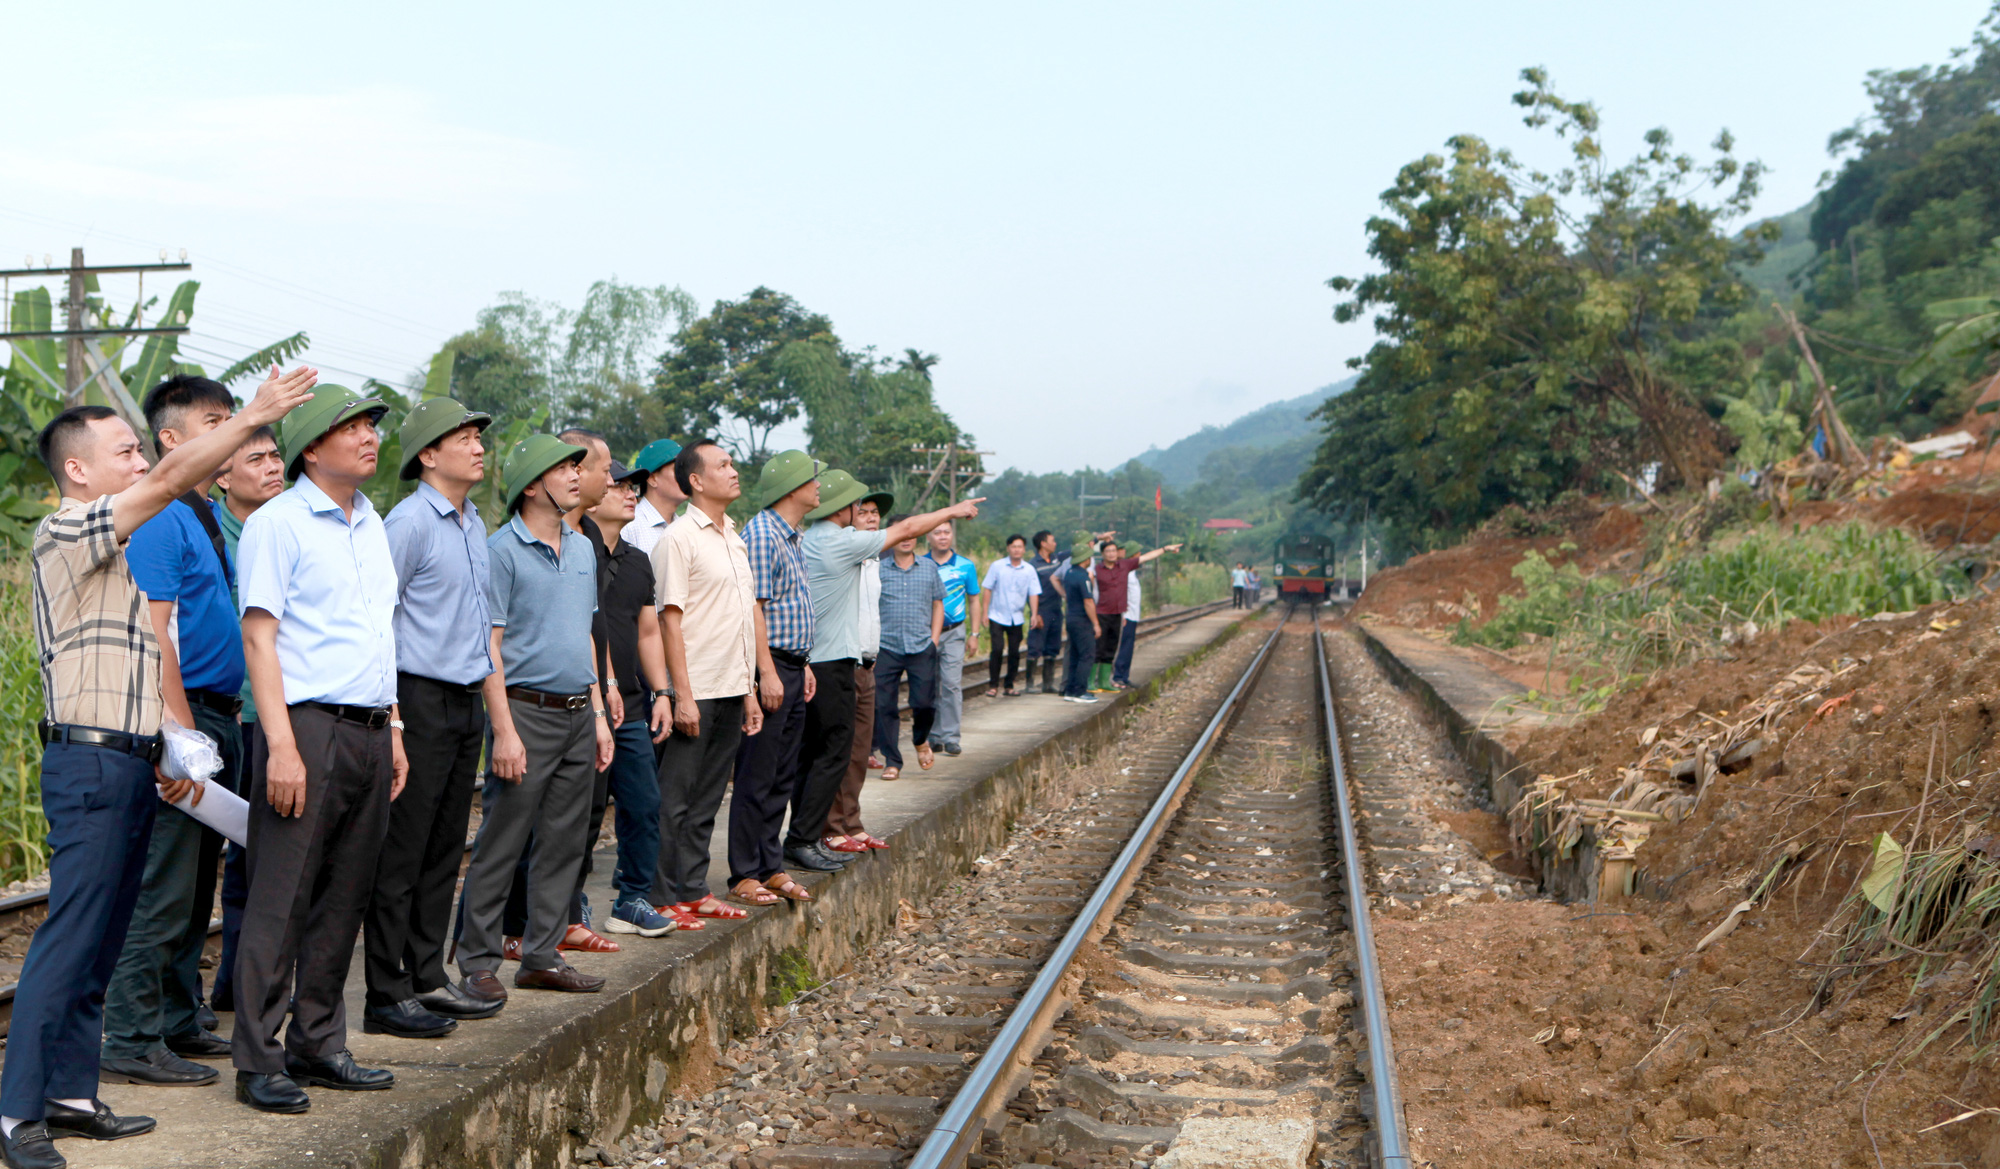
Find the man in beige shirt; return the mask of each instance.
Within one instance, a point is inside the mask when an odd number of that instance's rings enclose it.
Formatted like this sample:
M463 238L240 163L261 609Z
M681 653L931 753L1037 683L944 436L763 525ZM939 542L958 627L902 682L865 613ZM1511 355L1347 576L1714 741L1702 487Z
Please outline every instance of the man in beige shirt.
M652 896L663 913L675 913L687 929L692 918L742 918L746 913L717 899L707 886L710 842L722 795L733 773L741 740L760 731L764 714L753 690L753 671L763 634L747 550L725 508L741 494L739 475L728 452L711 440L692 442L676 456L671 471L690 503L652 550L659 618L675 697L672 733L659 745L660 849ZM752 904L772 904L778 897L765 891L762 898L737 898Z

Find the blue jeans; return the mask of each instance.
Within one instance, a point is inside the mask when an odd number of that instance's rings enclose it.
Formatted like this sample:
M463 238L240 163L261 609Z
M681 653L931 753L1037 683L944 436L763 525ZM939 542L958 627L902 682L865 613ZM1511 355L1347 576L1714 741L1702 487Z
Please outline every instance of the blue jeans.
M14 1002L4 1070L0 1072L0 1114L23 1120L44 1119L46 1098L93 1099L97 1090L105 990L119 956L138 896L159 798L152 765L142 758L102 747L53 743L46 746L40 773L43 809L49 824L49 913L31 940Z
M629 720L615 732L615 755L609 770L610 790L617 841L617 859L613 879L620 900L634 896L644 898L650 894L658 864L660 844L660 791L656 755L649 725L650 707L642 706L637 718Z
M1062 602L1044 595L1038 609L1043 625L1039 628L1030 627L1027 634L1026 656L1031 660L1038 658L1056 659L1060 655L1064 622Z
M1072 620L1067 627L1069 650L1062 694L1066 697L1076 697L1088 694L1091 671L1095 663L1097 637L1087 619L1081 622Z
M1114 682L1130 685L1130 672L1139 621L1135 618L1124 621L1121 628L1119 645L1114 658L1113 673Z

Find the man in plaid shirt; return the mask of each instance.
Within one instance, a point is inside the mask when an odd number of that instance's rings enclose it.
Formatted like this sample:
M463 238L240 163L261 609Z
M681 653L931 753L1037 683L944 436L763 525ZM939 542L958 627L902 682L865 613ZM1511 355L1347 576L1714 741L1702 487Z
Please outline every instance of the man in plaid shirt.
M804 516L819 504L819 463L801 451L782 451L765 464L757 484L760 509L743 532L757 597L758 697L765 714L762 730L745 738L738 755L729 820L730 886L740 896L756 894L755 885L794 901L812 901L812 895L785 873L781 829L798 780L806 706L816 695L816 680L808 661L815 629L802 542Z
M18 981L4 1071L0 1073L0 1155L16 1169L57 1169L67 1163L52 1142L59 1135L114 1140L152 1130L151 1117L117 1117L97 1099L103 996L136 902L158 799L185 799L194 785L168 780L155 769L162 752L161 651L123 550L135 530L219 470L252 434L310 398L317 372L303 367L281 376L275 368L244 412L177 447L149 472L140 441L126 421L104 406L73 406L53 419L39 437L39 453L63 497L58 509L37 525L32 542L35 628L45 705L41 786L51 842L49 916L34 936Z

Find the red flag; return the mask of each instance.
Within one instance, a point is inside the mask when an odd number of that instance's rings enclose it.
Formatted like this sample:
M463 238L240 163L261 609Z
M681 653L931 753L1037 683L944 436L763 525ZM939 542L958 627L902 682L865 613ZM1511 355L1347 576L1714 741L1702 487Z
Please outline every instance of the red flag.
M1163 510L1162 495L1162 491L1161 487L1156 485L1155 498L1155 508L1156 512Z

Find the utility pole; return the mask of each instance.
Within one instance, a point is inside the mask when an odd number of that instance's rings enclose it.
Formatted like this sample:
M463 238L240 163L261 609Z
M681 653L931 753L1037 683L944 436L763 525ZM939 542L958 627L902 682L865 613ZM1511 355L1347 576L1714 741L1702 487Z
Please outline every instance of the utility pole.
M1094 495L1085 493L1085 478L1083 472L1078 472L1078 527L1084 529L1088 529L1085 513L1087 503L1095 502L1109 502L1115 500L1116 496L1112 495Z
M67 275L63 329L15 329L10 315L6 331L0 331L0 341L61 338L66 344L62 386L66 405L74 405L92 380L100 381L111 404L140 435L145 433L144 421L129 393L116 376L97 341L101 338L185 334L189 326L172 323L151 327L85 327L87 278L102 274L137 273L141 280L147 271L186 271L192 267L188 262L86 267L83 248L73 247L68 268L25 268L0 270L0 281L20 277ZM53 372L32 366L52 388L55 384Z
M954 442L942 448L928 448L913 444L912 451L921 454L938 457L936 464L912 465L911 472L929 475L926 484L911 510L919 512L941 479L945 481L947 497L954 501L964 497L971 487L986 476L978 457L992 457L995 452L958 448ZM961 456L965 458L968 465L960 467Z

